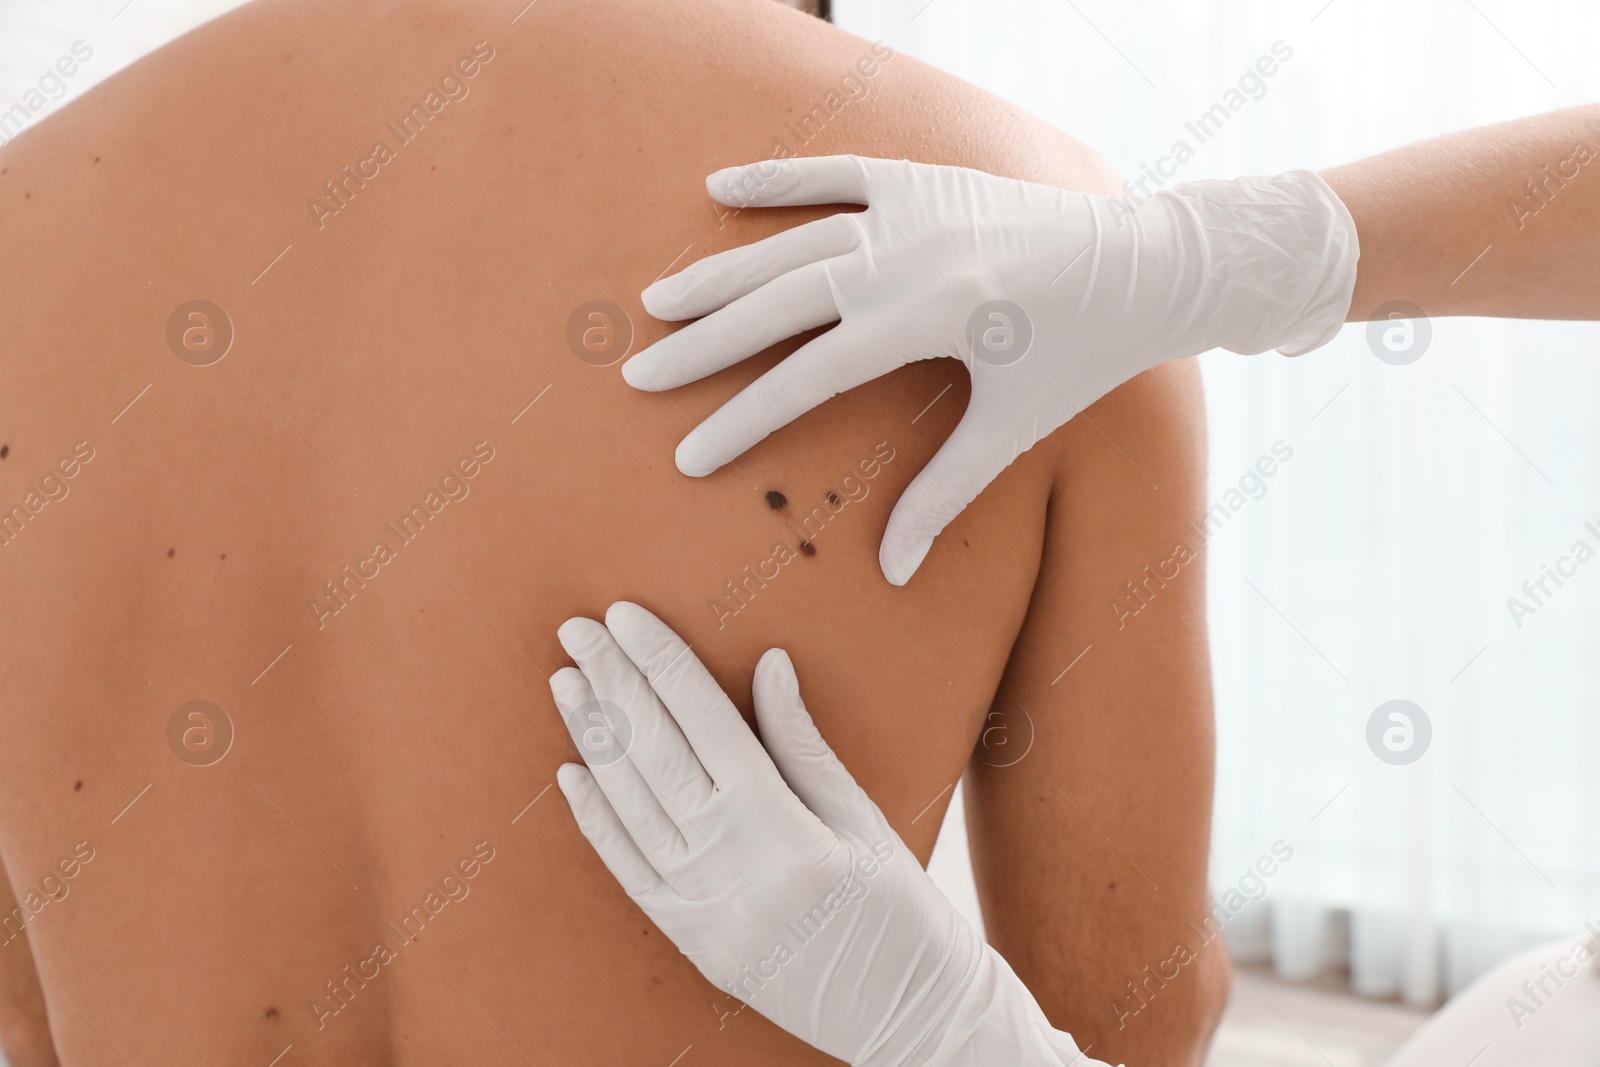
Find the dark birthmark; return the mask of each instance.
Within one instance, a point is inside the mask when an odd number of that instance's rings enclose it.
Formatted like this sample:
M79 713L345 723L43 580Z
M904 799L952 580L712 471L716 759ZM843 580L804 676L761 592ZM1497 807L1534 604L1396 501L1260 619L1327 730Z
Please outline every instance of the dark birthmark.
M799 547L800 551L807 556L812 557L816 556L816 548L809 540L800 542Z
M269 1020L277 1018L279 1014L278 1010L274 1007L269 1006L265 1012L265 1018Z
M776 490L769 490L765 495L765 499L769 507L773 510L781 510L787 506L787 499L784 494Z
M81 780L77 780L74 785L74 791L78 791L81 790L83 784Z
M830 490L826 495L827 502L833 506L839 506L840 502L840 499L836 493Z
M97 156L93 157L93 163L97 164L100 160L100 156Z
M220 558L225 561L227 557L225 553L223 553Z
M169 547L167 554L167 558L173 558L175 555L175 547Z
M5 445L0 445L0 459L6 458L9 454L9 444Z

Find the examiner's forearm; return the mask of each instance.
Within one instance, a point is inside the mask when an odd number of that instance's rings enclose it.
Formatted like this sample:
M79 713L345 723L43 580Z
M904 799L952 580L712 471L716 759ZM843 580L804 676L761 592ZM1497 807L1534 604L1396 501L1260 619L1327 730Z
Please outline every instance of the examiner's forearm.
M1406 299L1428 314L1561 319L1600 319L1600 105L1589 105L1433 139L1320 172L1351 212L1359 233L1360 257L1349 321L1367 321L1383 303Z

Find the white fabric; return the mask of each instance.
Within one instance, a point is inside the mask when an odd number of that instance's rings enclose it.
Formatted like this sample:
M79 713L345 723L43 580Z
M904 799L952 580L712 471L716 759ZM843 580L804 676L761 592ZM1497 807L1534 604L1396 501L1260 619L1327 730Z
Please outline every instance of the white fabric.
M1358 989L1431 1005L1512 953L1600 918L1600 559L1586 566L1518 630L1505 603L1600 517L1600 335L1596 325L1434 319L1429 350L1409 367L1380 363L1357 324L1321 350L1294 360L1202 356L1210 429L1210 527L1208 593L1220 739L1212 882L1219 897L1279 838L1295 846L1295 858L1226 929L1231 946L1294 977L1349 965ZM1390 0L1168 0L1154 5L1092 0L835 0L840 25L989 89L1106 154L1124 177L1139 180L1185 142L1195 153L1163 182L1333 165L1443 133L1600 99L1600 7L1587 0L1395 3ZM1363 738L1368 715L1392 697L1420 703L1435 726L1431 752L1410 768L1380 764ZM1188 127L1224 99L1243 104L1202 141ZM1294 54L1269 78L1243 78L1281 40ZM1266 479L1249 472L1280 441L1294 454ZM1528 223L1562 225L1558 199ZM838 151L824 133L806 151Z
M564 764L557 778L580 827L626 892L710 981L802 1040L857 1067L1105 1066L1083 1056L1069 1035L1053 1030L1035 1000L999 954L956 912L821 737L804 707L792 665L781 649L768 651L756 668L752 693L762 741L757 741L725 694L680 638L644 608L621 601L608 610L605 624L577 617L559 628L560 643L577 664L551 676L551 691L588 766Z
M1543 943L1508 960L1468 988L1428 1021L1396 1055L1384 1067L1588 1067L1600 1061L1600 972L1596 968L1587 933Z
M1318 175L1304 170L1273 176L1187 183L1140 198L1090 195L954 167L845 155L774 160L722 170L706 180L713 199L736 208L855 203L867 211L837 214L699 261L651 285L642 296L647 311L666 320L705 316L639 353L623 366L624 379L640 389L669 389L714 373L792 335L837 320L838 325L803 346L700 423L677 447L677 465L684 474L704 476L825 400L911 362L942 356L960 358L971 375L972 395L960 424L896 502L880 546L880 565L890 583L905 585L944 528L1016 457L1118 385L1157 364L1220 346L1241 353L1304 353L1335 336L1347 315L1356 271L1357 239L1349 212Z

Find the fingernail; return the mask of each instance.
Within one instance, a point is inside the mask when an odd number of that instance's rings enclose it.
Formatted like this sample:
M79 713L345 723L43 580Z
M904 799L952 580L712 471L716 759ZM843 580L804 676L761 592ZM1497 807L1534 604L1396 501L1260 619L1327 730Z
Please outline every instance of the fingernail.
M762 658L758 663L758 669L766 675L782 678L786 689L795 689L795 676L792 663L786 651L780 648L770 648L764 653Z
M649 371L651 364L641 359L649 350L648 348L623 363L621 370L625 383L636 389L647 391L655 391Z
M653 282L641 292L641 302L647 312L653 317L669 321L676 319L675 309L681 295L680 291L682 287L678 280L679 274Z
M708 194L720 201L725 202L724 198L731 196L737 189L737 179L743 168L736 166L721 169L708 176L706 183Z
M904 586L922 563L932 546L934 538L930 536L910 542L897 553L892 555L886 543L880 553L880 564L887 580L894 586Z
M578 655L584 652L592 646L594 635L594 628L600 625L592 620L582 617L574 617L563 623L557 630L558 641L566 652L576 659Z
M723 462L722 457L698 429L684 438L675 450L675 462L680 472L690 477L704 477L719 469Z
M776 649L779 670L785 691L798 700L799 695L798 678L791 659L785 649Z
M569 763L563 763L558 768L556 776L559 787L570 802L577 796L576 792L584 769L577 764Z
M655 392L671 388L670 369L677 362L681 362L681 354L676 351L679 346L672 341L676 334L672 334L648 346L623 363L622 374L626 383L637 389Z
M646 611L632 602L624 601L616 601L608 609L605 616L605 624L614 636L638 632L644 620Z

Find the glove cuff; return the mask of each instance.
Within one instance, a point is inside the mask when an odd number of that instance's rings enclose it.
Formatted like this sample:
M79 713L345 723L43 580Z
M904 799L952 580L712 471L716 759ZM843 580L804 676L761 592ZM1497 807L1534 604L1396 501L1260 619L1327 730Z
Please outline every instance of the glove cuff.
M937 1048L926 1057L929 1067L991 1067L1000 1063L1017 1067L1108 1067L1084 1054L1069 1034L1053 1028L1030 991L994 947L985 945L976 970L958 1002L950 1005L947 1024Z
M1199 226L1200 258L1214 278L1215 320L1230 324L1217 344L1240 354L1256 354L1274 348L1286 356L1302 355L1329 342L1339 331L1349 313L1360 250L1355 223L1346 206L1317 172L1297 170L1277 175L1179 184L1172 191Z

